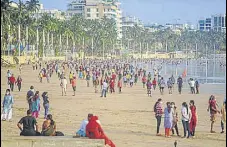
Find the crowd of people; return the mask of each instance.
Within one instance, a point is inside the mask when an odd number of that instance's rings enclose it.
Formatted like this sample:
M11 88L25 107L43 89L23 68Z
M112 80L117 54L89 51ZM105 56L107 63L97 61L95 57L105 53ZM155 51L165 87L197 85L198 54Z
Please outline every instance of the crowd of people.
M175 80L174 76L169 77L167 81L164 78L160 73L161 68L154 68L152 72L148 72L145 68L140 67L136 64L131 64L117 60L108 60L104 61L98 60L85 60L84 62L78 61L70 61L66 62L54 61L45 62L44 64L37 62L32 64L32 70L39 70L38 74L39 82L43 83L43 78L47 78L47 83L51 82L51 78L55 78L54 73L56 74L59 81L62 92L62 96L67 96L68 88L70 83L74 97L76 94L76 90L80 87L77 87L77 80L86 80L86 87L94 86L94 93L100 93L101 97L105 97L109 94L115 93L117 88L120 95L126 86L133 88L139 82L141 82L143 87L147 89L145 93L150 97L152 97L153 93L158 87L161 95L165 94L164 88L167 87L169 94L173 94L175 85L177 84L178 93L181 94L184 80L181 75ZM17 125L21 131L20 135L27 136L60 136L65 135L61 132L56 130L56 124L49 112L50 103L49 102L48 92L44 91L41 95L40 91L36 91L32 85L26 95L28 106L27 115L20 120ZM165 137L170 137L171 133L180 136L178 127L178 123L181 117L184 133L182 137L194 137L198 118L196 106L194 100L192 100L188 103L183 101L179 114L175 102L167 102L164 109L162 105L162 100L160 97L154 106L154 111L157 122L157 136L160 136L160 127L162 120L162 116L164 118ZM112 147L116 145L106 136L97 117L92 114L88 114L88 118L82 122L80 129L76 133L76 137L88 137L92 139L104 139L106 144ZM14 85L17 84L19 92L21 89L22 79L20 74L16 80L10 69L7 73L7 79L9 87L6 91L3 102L3 107L2 120L12 120L12 109L14 102L13 95L10 93L14 91ZM217 113L222 113L221 129L222 129L221 133L224 133L224 129L226 108L226 101L224 102L222 107L219 112L215 97L212 95L209 100L208 108L211 118L211 128L210 132L214 134L213 127ZM190 77L188 83L191 94L199 94L199 81ZM41 97L42 97L44 112L44 121L40 133L36 119L39 117L41 106ZM21 75L21 72L22 67L20 66L19 70ZM153 64L151 60L149 64Z

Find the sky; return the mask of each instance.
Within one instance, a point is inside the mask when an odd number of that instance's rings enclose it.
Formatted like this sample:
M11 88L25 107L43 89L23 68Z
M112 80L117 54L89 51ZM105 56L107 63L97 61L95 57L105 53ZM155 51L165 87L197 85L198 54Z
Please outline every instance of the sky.
M123 15L127 15L134 16L138 18L144 22L145 24L150 23L156 23L160 24L171 23L190 23L196 25L196 24L199 19L203 19L209 17L214 14L222 14L226 12L226 0L120 0L123 13ZM44 8L56 8L65 11L67 7L67 3L68 3L72 0L40 0L40 2L44 4ZM19 0L15 0L13 1L17 1Z

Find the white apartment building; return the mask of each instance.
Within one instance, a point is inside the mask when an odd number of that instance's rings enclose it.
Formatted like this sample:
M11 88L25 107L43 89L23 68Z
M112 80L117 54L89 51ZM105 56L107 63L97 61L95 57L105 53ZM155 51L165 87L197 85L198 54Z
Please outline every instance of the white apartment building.
M212 15L211 19L212 25L212 29L215 31L219 31L220 32L221 31L226 32L226 14L215 14L217 15Z
M42 5L41 3L38 11L37 13L36 11L35 17L39 17L37 18L43 17L41 16L45 13L50 16L57 19L62 20L66 19L65 18L65 15L64 17L63 12L57 9L44 9L43 3Z
M114 19L116 23L116 26L118 34L118 39L121 39L122 37L122 14L120 8L120 3L115 0L73 0L72 2L67 5L67 18L69 18L75 14L79 14L83 16L86 19L101 19L104 17L106 17L110 19Z

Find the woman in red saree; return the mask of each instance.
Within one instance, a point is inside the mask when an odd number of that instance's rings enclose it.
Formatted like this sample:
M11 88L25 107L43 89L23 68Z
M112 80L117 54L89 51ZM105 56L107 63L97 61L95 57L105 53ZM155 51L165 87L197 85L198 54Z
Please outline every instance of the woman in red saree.
M109 139L108 138L104 133L103 130L98 122L97 123L98 117L96 116L92 116L89 121L89 122L86 127L86 136L90 138L91 139L104 139L105 141L105 145L109 145L111 147L115 147L115 144Z

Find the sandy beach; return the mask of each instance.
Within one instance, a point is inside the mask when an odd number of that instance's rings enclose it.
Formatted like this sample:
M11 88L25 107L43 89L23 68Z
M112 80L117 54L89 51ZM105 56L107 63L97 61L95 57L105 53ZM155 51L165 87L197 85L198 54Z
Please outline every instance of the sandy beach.
M57 125L57 130L61 131L66 135L73 136L80 126L82 120L86 118L88 113L92 113L98 116L104 130L109 138L115 143L117 147L173 147L174 141L178 140L178 147L226 147L226 134L220 134L221 128L220 126L221 116L219 115L214 126L215 134L210 134L210 119L209 114L207 111L208 99L211 94L215 95L219 105L222 104L225 94L225 85L201 85L201 94L193 95L189 93L188 85L184 86L182 94L180 96L175 89L172 95L168 94L167 89L165 89L165 93L162 97L157 89L153 93L153 97L148 97L146 94L146 89L142 88L142 83L140 82L135 86L131 88L128 86L122 88L122 94L117 93L113 94L108 93L107 98L100 98L100 89L98 93L94 93L94 89L92 86L88 88L85 80L77 80L77 87L76 96L73 96L71 85L68 86L67 96L61 96L60 82L55 73L48 84L45 78L42 83L39 82L38 77L38 71L32 71L32 65L25 65L23 67L21 76L23 80L22 85L22 91L18 93L17 86L12 94L14 97L13 118L12 122L2 122L1 127L1 132L3 136L19 136L19 130L16 125L20 118L26 115L26 110L28 109L28 105L26 101L26 94L32 84L40 93L46 91L49 93L50 107L50 111ZM153 106L158 98L163 98L163 107L167 101L175 101L179 113L180 111L182 102L188 102L192 99L197 107L198 117L198 123L196 129L196 138L184 139L174 136L170 138L166 138L163 136L156 136L156 121L153 110ZM1 104L6 90L8 87L6 77L7 68L1 68ZM43 121L44 111L41 99L41 112L38 121L40 130ZM178 126L181 134L183 134L183 127L181 121L179 121ZM18 68L13 68L12 71L17 78L19 72ZM164 134L164 121L162 118L161 133Z

